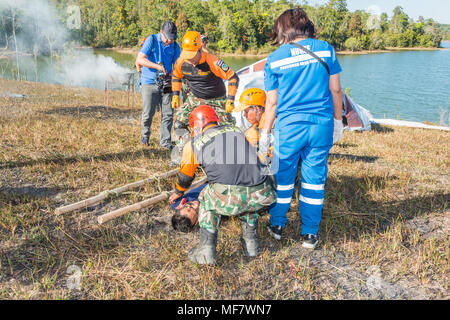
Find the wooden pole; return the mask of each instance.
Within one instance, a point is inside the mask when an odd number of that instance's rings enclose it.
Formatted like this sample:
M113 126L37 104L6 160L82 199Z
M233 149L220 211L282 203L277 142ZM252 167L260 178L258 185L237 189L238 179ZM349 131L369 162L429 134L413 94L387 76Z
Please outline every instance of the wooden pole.
M166 191L159 195L131 205L124 207L118 209L106 214L102 215L97 218L98 223L101 224L124 215L130 212L140 210L167 199L170 197L170 192ZM207 178L204 178L192 185L186 192L196 188L203 184L207 182Z
M127 86L127 108L129 108L130 102L130 91L131 87L130 86L130 81Z
M57 208L55 211L56 214L61 214L77 210L81 208L85 208L92 205L96 204L106 199L112 195L116 195L124 192L128 190L137 188L142 186L153 180L157 179L166 178L174 176L178 173L179 169L175 169L168 172L162 174L158 174L146 179L122 186L115 189L104 191L97 195L88 199L80 201L76 203Z
M134 109L135 103L135 77L133 72L132 83L132 109Z

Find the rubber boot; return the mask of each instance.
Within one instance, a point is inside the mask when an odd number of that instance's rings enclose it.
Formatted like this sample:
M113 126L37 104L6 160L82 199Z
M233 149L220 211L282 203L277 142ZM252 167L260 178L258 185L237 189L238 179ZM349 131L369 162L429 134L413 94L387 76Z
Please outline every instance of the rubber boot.
M203 228L199 228L200 238L200 242L198 246L190 250L188 254L188 259L192 262L199 264L210 264L214 265L215 263L216 248L217 242L217 231L214 233L212 233Z
M253 225L249 225L247 222L241 221L242 230L242 234L241 241L242 243L245 256L252 257L257 256L259 252L258 226L258 224Z

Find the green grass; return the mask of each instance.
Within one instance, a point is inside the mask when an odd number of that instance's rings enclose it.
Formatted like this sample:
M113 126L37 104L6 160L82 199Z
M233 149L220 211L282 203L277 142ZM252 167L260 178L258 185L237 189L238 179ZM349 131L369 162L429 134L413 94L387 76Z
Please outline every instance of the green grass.
M301 248L298 202L293 201L283 241L278 242L270 238L264 227L269 218L267 214L260 219L261 254L255 259L244 258L240 242L240 225L237 219L224 220L220 226L216 267L193 265L186 260L186 252L198 242L198 233L179 234L158 219L171 214L166 202L98 226L96 217L117 208L145 199L147 195L173 187L173 179L150 184L91 208L59 216L53 213L57 207L87 198L107 189L111 189L172 168L168 164L169 154L159 149L159 112L155 117L150 147L140 146L140 98L138 94L135 108L127 107L124 93L114 92L111 106L104 107L104 91L0 80L0 299L368 299L383 298L406 299L448 299L449 267L449 132L376 125L371 132L345 132L343 138L331 151L324 212L320 233L321 245L314 253ZM396 294L373 295L367 288L368 272L373 265L378 267L385 282L399 289ZM82 273L80 290L68 290L66 269L72 265L78 266ZM2 92L27 94L25 99L6 98Z

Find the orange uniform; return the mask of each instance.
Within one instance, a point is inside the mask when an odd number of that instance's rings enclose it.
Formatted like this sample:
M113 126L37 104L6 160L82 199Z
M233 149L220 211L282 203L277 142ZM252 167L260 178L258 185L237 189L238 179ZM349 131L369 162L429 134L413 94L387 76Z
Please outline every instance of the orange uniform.
M235 72L220 59L217 56L202 50L202 56L199 62L196 66L186 61L181 57L175 62L172 79L172 90L175 95L179 95L182 85L181 80L184 78L189 82L190 88L195 97L203 99L213 99L223 97L226 95L226 89L223 80L228 80L228 92L227 99L234 100L239 82L239 79Z

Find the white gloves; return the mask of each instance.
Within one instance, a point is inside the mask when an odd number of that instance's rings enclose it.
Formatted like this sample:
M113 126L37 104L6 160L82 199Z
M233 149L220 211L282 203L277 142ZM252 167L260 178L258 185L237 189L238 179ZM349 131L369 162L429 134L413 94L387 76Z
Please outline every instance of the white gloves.
M259 151L265 156L267 156L271 142L270 139L270 134L266 133L261 133L259 143Z
M342 136L344 128L342 120L343 119L339 120L334 119L334 125L333 140L333 144L334 144L339 141L339 140Z

